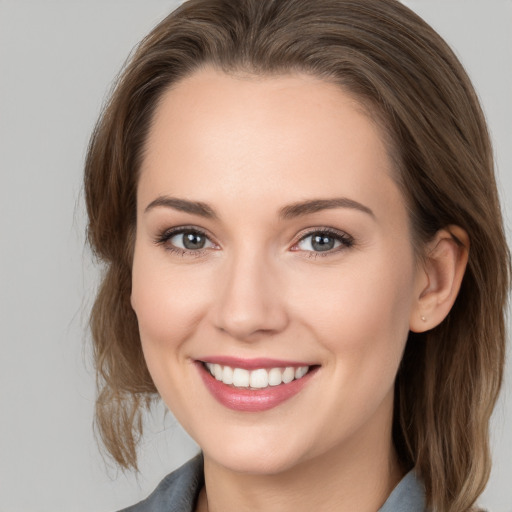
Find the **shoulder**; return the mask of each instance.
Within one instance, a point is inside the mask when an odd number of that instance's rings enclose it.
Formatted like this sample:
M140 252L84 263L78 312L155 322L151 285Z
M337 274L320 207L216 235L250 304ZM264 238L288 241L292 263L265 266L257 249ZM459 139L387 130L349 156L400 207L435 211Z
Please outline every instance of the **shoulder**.
M378 512L427 512L424 485L414 470L412 470L404 476L404 477L395 488L384 505L380 508Z
M198 495L204 483L203 468L203 458L201 453L179 468L165 477L151 494L145 500L118 512L193 512Z

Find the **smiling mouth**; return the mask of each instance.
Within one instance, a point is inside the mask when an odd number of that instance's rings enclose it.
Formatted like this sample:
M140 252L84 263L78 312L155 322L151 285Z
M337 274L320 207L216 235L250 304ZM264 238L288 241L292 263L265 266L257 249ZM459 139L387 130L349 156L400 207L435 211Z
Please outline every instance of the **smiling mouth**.
M288 384L295 380L301 380L313 367L309 366L274 368L265 369L265 368L250 370L223 365L204 362L203 365L214 378L226 385L241 389L262 389L279 386L283 384Z
M254 413L267 411L276 407L300 393L312 380L318 372L320 365L314 364L306 365L289 361L275 360L263 358L259 359L241 359L230 357L215 358L211 360L196 360L195 362L203 382L210 393L220 404L229 409L244 413Z

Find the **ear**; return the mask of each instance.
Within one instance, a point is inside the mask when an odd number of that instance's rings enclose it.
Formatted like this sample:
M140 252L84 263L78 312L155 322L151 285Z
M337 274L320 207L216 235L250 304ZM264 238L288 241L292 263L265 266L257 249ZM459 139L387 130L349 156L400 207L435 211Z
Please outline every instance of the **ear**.
M418 272L415 287L415 302L411 311L410 324L410 330L414 332L424 332L437 326L445 319L452 307L458 294L467 264L469 251L469 238L465 230L457 226L448 226L447 228L440 230L426 248L425 260L422 267L418 268Z

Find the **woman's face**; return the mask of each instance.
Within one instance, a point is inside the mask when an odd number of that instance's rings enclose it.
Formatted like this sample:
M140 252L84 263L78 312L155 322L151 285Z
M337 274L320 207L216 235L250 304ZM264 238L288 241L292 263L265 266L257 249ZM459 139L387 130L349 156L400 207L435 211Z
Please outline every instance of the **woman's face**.
M419 293L419 278L412 247L407 213L381 133L353 99L334 85L301 75L261 78L227 75L207 68L178 83L161 98L149 135L138 188L137 231L134 254L132 303L138 319L143 350L150 373L164 401L210 459L227 468L257 473L275 473L330 453L346 454L373 446L391 447L393 386Z

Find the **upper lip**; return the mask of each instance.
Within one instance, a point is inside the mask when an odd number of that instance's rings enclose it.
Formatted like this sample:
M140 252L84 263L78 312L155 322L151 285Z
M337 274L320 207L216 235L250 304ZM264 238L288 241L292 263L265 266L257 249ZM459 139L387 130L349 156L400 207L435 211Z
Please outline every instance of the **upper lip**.
M270 358L252 358L248 359L229 356L213 356L200 359L200 361L204 363L217 364L234 368L240 368L248 370L272 368L301 367L314 365L312 363L287 360L283 360Z

